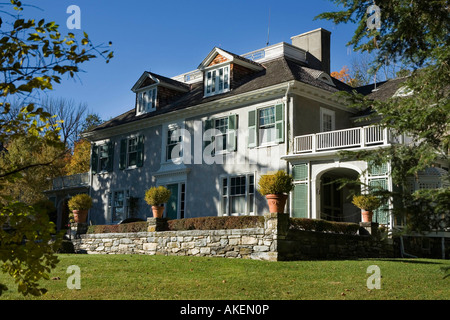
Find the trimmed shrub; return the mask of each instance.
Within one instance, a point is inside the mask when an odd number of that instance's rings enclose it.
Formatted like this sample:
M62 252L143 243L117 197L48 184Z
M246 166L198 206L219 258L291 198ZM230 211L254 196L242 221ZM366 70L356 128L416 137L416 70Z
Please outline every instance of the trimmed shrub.
M145 221L138 221L140 222L135 222L123 224L109 225L93 225L89 226L87 232L88 234L97 233L124 233L143 232L147 231L147 222Z
M172 231L189 230L210 230L233 229L255 228L264 226L264 217L260 216L228 216L220 217L213 216L209 217L204 217L192 218L169 220L168 223L168 229Z
M322 232L327 232L345 234L353 235L357 234L359 229L359 225L355 223L335 222L318 219L296 218L290 218L290 229L297 230L311 231Z

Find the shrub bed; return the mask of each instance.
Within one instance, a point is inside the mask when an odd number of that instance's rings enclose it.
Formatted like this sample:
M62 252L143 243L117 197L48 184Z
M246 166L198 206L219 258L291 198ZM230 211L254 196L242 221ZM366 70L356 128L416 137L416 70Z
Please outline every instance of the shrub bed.
M357 234L359 228L359 224L353 223L335 222L317 219L297 218L290 218L290 229L296 230L300 230L322 232L327 232L345 234L353 235Z
M167 220L166 231L197 230L210 230L233 229L255 228L264 226L264 216L238 216L216 217L213 216L209 217L203 217ZM147 231L147 221L140 221L131 223L112 225L93 225L88 227L87 234L100 233L120 233L143 232Z
M87 232L88 234L97 233L126 233L139 232L143 232L147 231L147 222L145 221L138 221L140 222L135 222L123 224L109 225L93 225L89 226Z
M255 228L264 226L264 216L225 216L223 217L212 216L208 217L189 218L170 220L168 222L168 229L172 231L189 230L210 230L233 229Z

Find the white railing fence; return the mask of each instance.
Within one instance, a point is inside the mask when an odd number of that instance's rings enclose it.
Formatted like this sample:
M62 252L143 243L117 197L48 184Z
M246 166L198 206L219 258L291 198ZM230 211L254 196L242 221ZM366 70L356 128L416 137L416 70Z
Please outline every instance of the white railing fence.
M367 127L362 127L339 130L306 135L295 137L294 142L294 153L311 152L316 152L326 150L345 148L362 147L379 144L388 144L389 142L388 130L386 128L382 128L378 126L365 126Z

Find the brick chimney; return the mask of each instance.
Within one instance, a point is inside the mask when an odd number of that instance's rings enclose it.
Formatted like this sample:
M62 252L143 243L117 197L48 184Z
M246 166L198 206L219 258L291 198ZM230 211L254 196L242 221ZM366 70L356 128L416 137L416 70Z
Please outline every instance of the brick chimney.
M322 70L329 74L330 74L330 40L331 32L322 28L317 29L295 36L291 37L292 45L301 48L307 52L307 59L309 67L316 69Z

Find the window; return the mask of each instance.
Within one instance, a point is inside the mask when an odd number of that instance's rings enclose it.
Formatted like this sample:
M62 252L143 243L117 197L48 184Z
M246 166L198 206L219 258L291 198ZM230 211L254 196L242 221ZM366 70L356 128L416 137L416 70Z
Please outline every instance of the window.
M111 215L111 222L116 223L121 221L128 217L128 208L129 190L117 190L119 191L109 192L108 197L108 209Z
M274 142L276 137L275 132L275 106L265 108L259 110L259 133L260 131L259 138L259 144L262 144Z
M98 172L111 172L113 169L113 164L114 144L111 142L109 142L104 144L96 146L94 145L92 150L91 167L93 173L95 174Z
M139 167L143 166L143 158L144 154L143 150L144 146L144 136L135 136L121 140L120 150L120 154L119 169L124 170L122 169L128 168Z
M253 147L284 142L284 107L282 103L277 105L271 106L249 111L248 118L248 124L249 134L248 147Z
M208 96L225 92L229 91L229 65L223 67L214 69L206 72L205 81L205 96Z
M205 125L205 132L210 129L215 129L220 132L212 137L211 136L211 141L214 145L213 153L220 153L226 151L231 152L236 151L237 145L236 134L237 130L237 115L234 114L229 116L206 120ZM208 141L205 141L205 146L211 143Z
M323 108L321 108L321 126L320 128L321 132L326 132L335 130L335 113L334 111Z
M229 215L255 215L254 204L254 177L253 173L248 175L243 175L226 177L222 179L222 184L221 189L222 194L221 209L221 214L226 216Z
M148 90L139 92L138 94L137 113L138 114L146 113L147 112L154 111L156 108L156 103L157 91L156 87Z
M182 150L180 150L177 154L176 150L174 153L174 149L177 145L181 146L180 142L182 141L182 136L179 131L177 127L173 127L168 129L167 133L166 148L166 161L169 161L182 156ZM172 139L174 137L177 139Z

